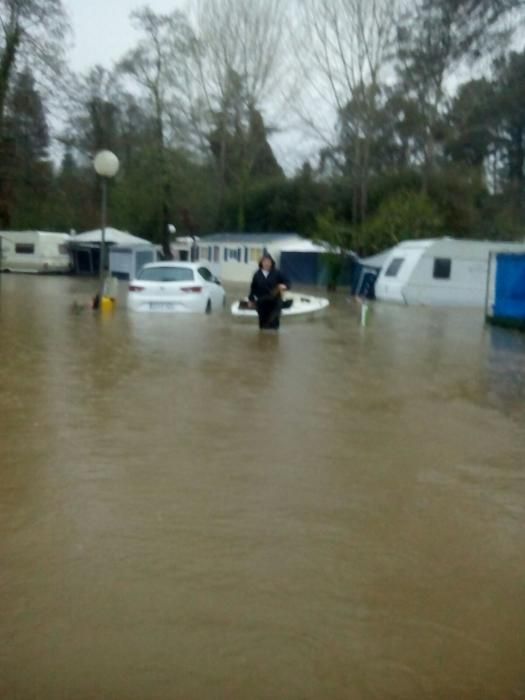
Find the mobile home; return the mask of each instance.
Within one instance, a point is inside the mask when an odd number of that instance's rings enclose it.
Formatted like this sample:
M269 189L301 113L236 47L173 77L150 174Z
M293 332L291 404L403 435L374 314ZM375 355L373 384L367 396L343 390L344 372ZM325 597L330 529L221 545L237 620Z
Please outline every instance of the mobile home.
M413 305L462 306L483 308L486 301L489 260L491 253L506 252L525 252L525 244L483 241L472 241L449 238L407 241L399 244L392 249L385 261L375 285L375 291L377 299Z
M213 273L221 279L232 282L245 283L250 281L263 253L268 252L279 265L281 249L289 243L295 243L303 239L295 233L255 233L251 234L233 233L226 233L222 234L214 234L200 239L198 246L198 259L207 261L212 269Z
M69 238L69 234L37 231L0 231L0 270L6 272L39 273L68 273L71 269L71 259L67 244Z
M203 260L207 262L215 275L224 280L233 282L246 283L250 281L263 253L267 252L276 260L277 264L281 264L281 255L285 250L289 251L300 245L302 251L305 244L311 247L312 243L295 233L222 233L207 236L200 239L193 248L194 259Z

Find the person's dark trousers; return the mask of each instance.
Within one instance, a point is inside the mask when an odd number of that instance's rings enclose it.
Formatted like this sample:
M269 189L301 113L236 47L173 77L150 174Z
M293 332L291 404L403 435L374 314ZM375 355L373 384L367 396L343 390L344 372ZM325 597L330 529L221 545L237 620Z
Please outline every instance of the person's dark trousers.
M275 330L279 329L280 323L281 304L280 299L260 299L257 304L257 308L259 319L259 329L270 329Z

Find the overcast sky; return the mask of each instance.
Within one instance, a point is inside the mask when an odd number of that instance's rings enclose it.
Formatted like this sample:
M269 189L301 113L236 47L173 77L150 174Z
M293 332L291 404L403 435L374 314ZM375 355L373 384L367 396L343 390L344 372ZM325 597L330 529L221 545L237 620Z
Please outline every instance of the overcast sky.
M72 69L82 71L97 63L109 68L134 43L135 33L129 21L129 15L133 10L147 5L157 12L168 12L185 6L184 0L126 0L62 0L69 15L73 30L73 38L74 44L70 52Z
M71 68L77 72L82 72L97 64L109 68L134 44L137 35L131 25L129 17L132 11L147 5L157 12L167 13L177 9L183 9L188 6L186 0L62 0L69 16L73 31L73 44L69 52ZM315 158L320 147L317 141L305 138L305 134L289 125L278 124L278 132L272 136L271 142L280 163L288 173L292 173L307 158Z

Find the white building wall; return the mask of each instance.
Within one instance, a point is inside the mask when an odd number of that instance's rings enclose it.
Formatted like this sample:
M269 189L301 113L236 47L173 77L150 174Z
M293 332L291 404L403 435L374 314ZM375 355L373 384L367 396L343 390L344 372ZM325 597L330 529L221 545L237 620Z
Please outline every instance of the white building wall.
M237 241L213 242L206 243L205 239L201 239L198 246L199 254L199 261L207 264L215 275L224 281L238 283L250 283L253 275L257 269L259 261L265 250L269 252L279 265L281 249L300 239L297 235L268 244L254 236L248 239Z

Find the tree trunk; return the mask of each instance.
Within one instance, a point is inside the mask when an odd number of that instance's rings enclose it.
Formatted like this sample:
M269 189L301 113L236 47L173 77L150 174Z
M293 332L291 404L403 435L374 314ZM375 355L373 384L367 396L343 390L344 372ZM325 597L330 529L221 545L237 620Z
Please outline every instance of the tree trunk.
M359 221L359 191L360 171L360 142L358 137L355 138L354 153L354 160L352 170L352 222L355 226Z
M509 145L509 178L511 182L517 186L523 185L524 177L524 132L522 128L517 126L510 130L511 137L511 141Z
M8 171L9 167L8 162L9 157L7 153L8 146L4 139L4 114L10 79L21 37L20 26L16 24L14 30L6 35L5 40L5 46L0 58L0 227L5 229L10 227L11 223L11 211L13 194L9 182Z
M525 178L524 168L525 160L524 137L524 131L521 127L516 125L510 131L511 140L508 147L508 162L509 160L508 173L513 208L514 206L517 211L521 211L523 207L524 186Z
M13 32L7 34L5 46L0 59L0 140L3 138L4 114L7 95L11 73L15 61L16 55L21 38L21 33L19 25L16 25Z
M173 257L170 244L170 232L168 227L170 223L170 209L171 187L167 168L162 109L159 96L155 93L156 111L157 143L160 179L159 204L159 238L162 248L164 257L170 261Z
M367 138L364 143L363 165L361 175L360 205L361 211L360 221L362 224L365 220L367 215L368 201L368 190L369 168L370 142L368 138Z
M237 229L239 233L245 232L246 222L246 204L245 206L247 183L247 178L246 174L243 169L239 183L238 191L237 222Z
M425 141L424 150L424 160L422 184L422 190L423 194L427 195L429 190L429 184L433 169L434 153L434 140L432 134L428 133Z

